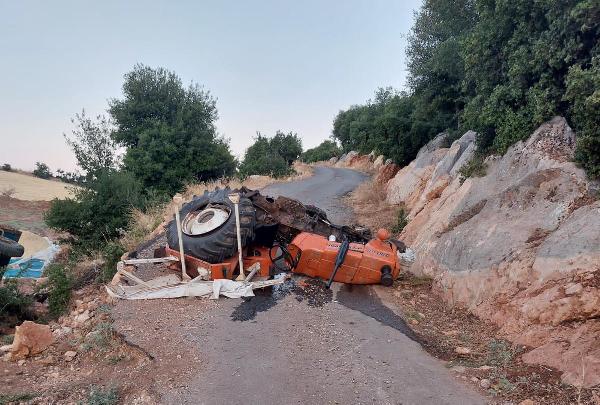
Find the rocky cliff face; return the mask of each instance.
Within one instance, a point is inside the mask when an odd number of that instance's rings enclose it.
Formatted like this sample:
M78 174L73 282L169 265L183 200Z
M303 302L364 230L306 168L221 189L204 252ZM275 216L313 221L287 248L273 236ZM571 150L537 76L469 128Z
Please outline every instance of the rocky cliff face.
M433 277L437 287L449 303L468 307L474 314L499 324L504 335L515 342L536 348L524 356L524 361L549 365L563 371L563 381L577 385L593 386L600 383L600 204L597 184L589 181L584 172L572 163L576 136L563 118L557 117L538 128L527 141L515 144L503 155L486 159L487 175L462 180L458 170L473 157L476 148L474 131L467 132L448 148L445 135L438 136L422 149L411 164L401 169L387 184L387 199L389 203L406 205L411 220L402 233L400 238L415 251L417 256L411 271Z

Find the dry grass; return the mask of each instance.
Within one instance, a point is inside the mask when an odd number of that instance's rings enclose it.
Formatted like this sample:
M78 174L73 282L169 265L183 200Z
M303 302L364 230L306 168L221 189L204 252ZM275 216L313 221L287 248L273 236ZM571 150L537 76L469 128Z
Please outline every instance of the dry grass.
M16 192L16 188L12 186L6 186L8 187L4 187L0 192L0 196L1 195L5 197L12 197Z
M16 172L0 171L0 190L7 190L14 189L11 197L22 200L33 201L49 201L55 198L65 198L73 195L72 192L73 187L56 180L47 180Z
M384 228L391 230L396 223L397 218L398 206L386 203L386 195L384 186L377 185L372 181L367 181L358 186L348 197L348 203L352 206L356 216L356 222L368 227L373 230Z

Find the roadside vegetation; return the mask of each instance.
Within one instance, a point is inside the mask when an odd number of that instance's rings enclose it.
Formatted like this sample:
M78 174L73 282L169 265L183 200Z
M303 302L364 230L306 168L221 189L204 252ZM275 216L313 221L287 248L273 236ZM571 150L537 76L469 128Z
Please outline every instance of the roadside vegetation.
M280 177L287 176L293 173L292 163L299 158L302 153L302 143L300 138L296 133L290 132L288 134L278 131L271 139L258 132L253 144L247 149L239 169L241 177L246 177L250 175L264 175L276 177Z
M308 149L303 153L301 157L304 162L311 163L325 161L330 159L333 157L338 157L342 155L342 149L338 146L336 142L332 140L326 140L314 148Z
M390 88L377 90L373 99L340 112L334 119L333 137L340 142L344 151L384 153L401 165L406 165L415 157L418 150L437 134L446 130L453 139L470 129L478 132L478 146L481 154L503 153L512 144L529 136L536 127L556 115L564 115L578 135L576 159L591 177L600 177L600 45L600 5L594 0L577 1L563 0L553 2L460 0L455 2L426 0L416 16L414 25L408 39L408 92L398 92ZM472 173L481 173L477 164Z

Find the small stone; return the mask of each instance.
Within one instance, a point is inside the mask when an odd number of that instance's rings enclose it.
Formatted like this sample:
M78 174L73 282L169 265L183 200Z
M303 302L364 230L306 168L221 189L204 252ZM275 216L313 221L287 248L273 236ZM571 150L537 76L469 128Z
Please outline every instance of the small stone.
M26 361L23 359L21 360L20 360L17 362L18 366L21 366L25 365Z
M471 380L472 382L477 383L479 382L479 378L475 377L472 377Z
M449 331L442 331L442 335L443 334L446 336L453 336L458 334L460 332L457 330L451 330Z
M73 360L76 357L77 353L78 352L72 351L68 351L64 353L64 357L67 362L69 362Z
M6 352L11 351L12 347L12 344L8 344L10 345L6 345L0 346L0 352Z
M521 405L537 405L537 402L533 400L529 399L525 399L518 404Z
M74 318L74 321L81 324L89 320L90 319L90 315L88 310L85 310L84 312L78 315Z
M458 354L461 355L466 355L471 354L471 349L464 347L459 347L461 346L457 347L456 347L454 351Z
M483 365L479 367L476 369L483 371L488 371L492 369L494 367L486 365Z
M415 319L410 319L409 323L412 325L416 325L415 326L419 324L419 321Z
M489 379L481 379L479 383L480 387L484 389L486 389L490 388L491 384Z

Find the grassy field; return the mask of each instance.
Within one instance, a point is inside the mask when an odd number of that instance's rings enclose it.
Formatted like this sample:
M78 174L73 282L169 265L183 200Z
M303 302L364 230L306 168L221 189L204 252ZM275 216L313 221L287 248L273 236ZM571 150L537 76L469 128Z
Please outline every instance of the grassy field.
M41 179L33 176L14 172L0 171L0 193L4 194L17 199L31 201L49 201L55 198L64 198L71 195L70 186L64 183L58 181Z

